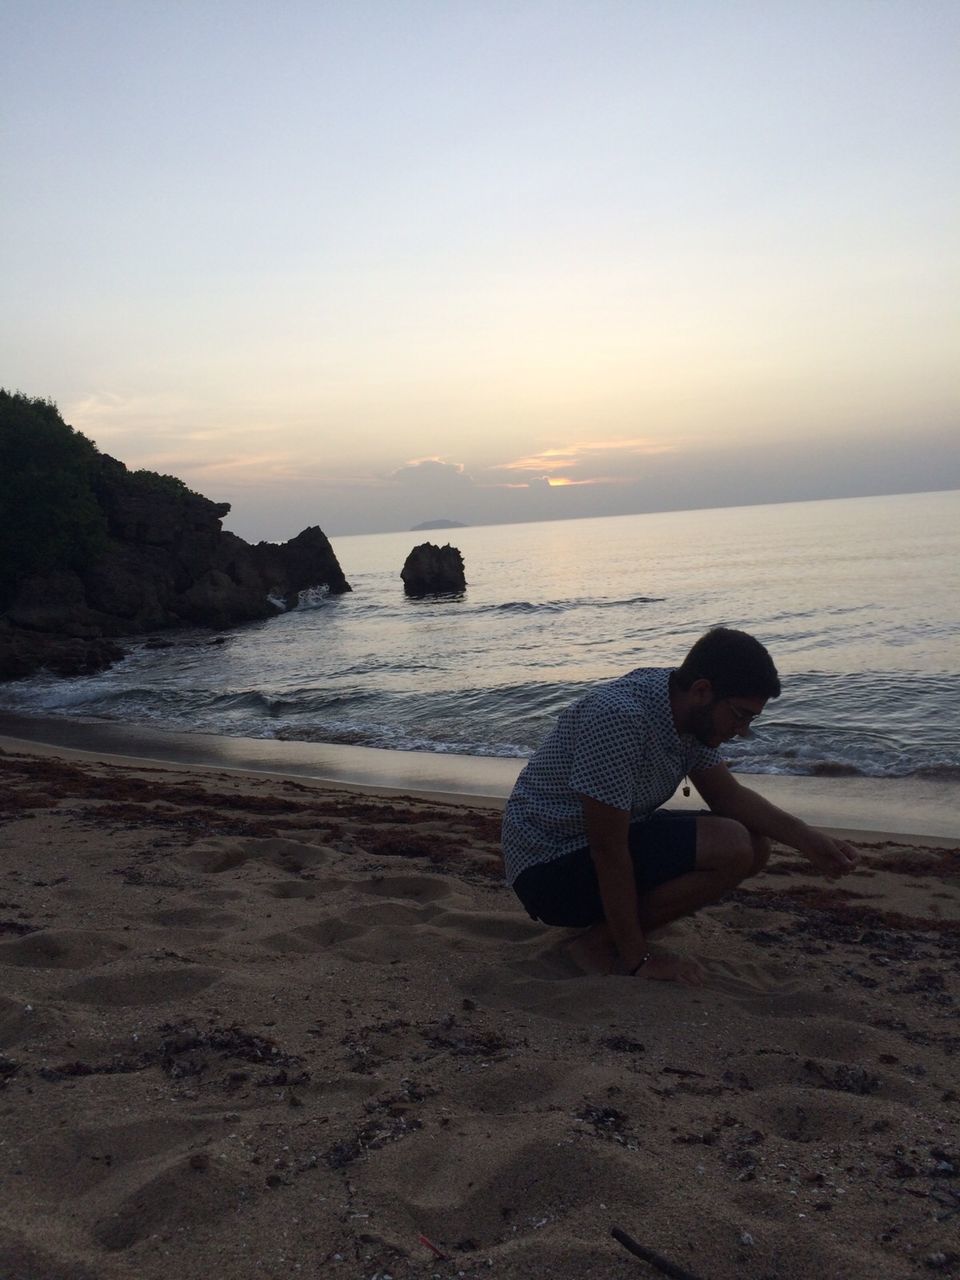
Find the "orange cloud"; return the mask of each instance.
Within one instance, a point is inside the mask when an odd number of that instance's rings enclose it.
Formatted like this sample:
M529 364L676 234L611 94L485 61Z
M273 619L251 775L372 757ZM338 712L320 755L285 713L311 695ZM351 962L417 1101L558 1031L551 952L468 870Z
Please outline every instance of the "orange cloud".
M569 468L575 461L577 456L567 451L555 450L546 450L539 454L502 464L496 469L509 470L534 470L541 473L548 471Z
M676 444L649 437L635 437L626 439L593 441L576 441L563 447L548 448L539 453L501 464L497 470L531 470L541 474L562 471L568 471L591 461L598 461L599 457L615 453L628 457L646 457L676 452ZM596 477L592 482L600 482L602 478Z
M430 455L407 460L395 475L413 468L424 467L458 473L464 473L464 464L457 462L450 462L437 455Z

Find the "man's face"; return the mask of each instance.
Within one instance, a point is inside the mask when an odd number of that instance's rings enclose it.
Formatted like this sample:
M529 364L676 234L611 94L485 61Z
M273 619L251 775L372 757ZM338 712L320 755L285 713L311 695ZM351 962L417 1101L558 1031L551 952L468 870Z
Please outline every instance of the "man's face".
M747 736L754 719L761 714L766 704L766 698L746 696L714 697L691 713L690 731L703 746L715 748L739 736Z

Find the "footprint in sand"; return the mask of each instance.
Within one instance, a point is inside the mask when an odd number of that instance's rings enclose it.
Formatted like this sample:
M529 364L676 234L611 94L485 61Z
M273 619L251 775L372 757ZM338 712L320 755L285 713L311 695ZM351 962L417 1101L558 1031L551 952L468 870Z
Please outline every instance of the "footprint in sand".
M257 838L233 839L226 837L214 837L196 843L175 856L175 861L182 866L209 874L218 874L235 869L249 862L259 862L294 874L325 867L334 855L329 848L281 838Z
M797 999L787 996L774 1013L781 1020L776 1027L776 1038L778 1046L802 1055L845 1062L876 1061L886 1044L886 1037L857 1019L856 1013L845 1009L841 1001L832 1006L825 995L821 1002L819 1016L809 1014L806 998ZM754 1004L751 1011L767 1017L769 1013L766 1002L760 1005Z
M466 1108L483 1114L513 1116L526 1105L542 1109L569 1084L569 1070L565 1067L553 1067L548 1064L530 1066L520 1061L509 1060L501 1062L492 1062L484 1072L464 1076L458 1083L458 1097Z
M236 842L224 840L212 840L194 845L175 856L174 861L187 868L210 874L219 874L241 867L250 859L244 849Z
M236 914L208 908L178 908L180 909L165 910L147 915L146 919L166 927L187 929L220 927L225 929L241 923L242 918Z
M420 904L392 899L384 900L351 908L342 918L370 927L388 927L395 926L408 927L412 925L424 924L433 919L441 909L431 902Z
M446 910L432 918L431 927L435 930L457 936L496 942L537 943L543 936L543 927L514 913L489 911L483 912L460 910Z
M21 1000L17 1000L4 996L0 996L0 1051L7 1051L37 1031L37 1017L36 1010Z
M86 1005L118 1006L157 1005L192 997L215 983L222 975L216 970L195 966L190 968L89 977L59 991L58 998Z
M413 925L421 923L438 909L430 905L418 906L412 903L382 901L366 906L356 907L341 915L330 916L309 925L263 937L260 944L269 951L281 953L307 953L356 941L370 934L369 944L359 949L351 946L349 958L385 962L382 934L384 929L396 928L398 939Z
M0 944L0 963L14 966L40 968L88 968L107 963L129 950L127 945L113 940L99 932L76 930L41 930L18 939Z
M789 969L772 961L731 960L713 956L700 956L697 961L702 977L702 985L709 989L742 998L741 1002L744 1006L753 1004L767 996L776 996L778 1000L788 995L802 993L803 984Z
M246 896L242 890L236 889L215 889L206 887L188 895L194 900L207 903L220 904L245 898Z
M781 987L772 984L762 991L757 988L735 992L742 997L737 1002L746 1012L790 1020L809 1020L818 1025L821 1018L835 1018L859 1024L863 1015L855 1001L844 996L811 989L810 984L790 980Z
M49 1043L78 1043L83 1037L83 1026L86 1020L82 1011L67 1010L56 1005L52 1007L38 1001L32 994L24 993L20 999L0 995L0 1053L6 1053L22 1043L33 1040ZM0 1278L5 1274L0 1269Z
M493 1120L477 1117L462 1118L458 1128L462 1131L455 1161L441 1145L414 1138L379 1153L377 1164L368 1171L368 1182L403 1207L411 1228L433 1238L454 1239L467 1236L485 1250L507 1240L513 1243L536 1232L546 1218L555 1224L578 1208L572 1187L589 1187L592 1201L612 1203L628 1198L643 1206L644 1214L656 1221L658 1211L675 1208L675 1195L657 1162L639 1163L634 1154L610 1143L571 1143L573 1127L570 1117L559 1112L543 1119L545 1131L531 1141L527 1125L497 1125L496 1142L491 1142Z
M890 1105L877 1099L829 1091L817 1091L808 1087L771 1089L757 1100L755 1114L761 1126L765 1125L774 1134L789 1141L799 1143L859 1139L881 1115L887 1116Z
M104 1248L113 1251L125 1250L143 1238L161 1231L181 1231L219 1218L227 1214L235 1215L250 1204L250 1181L221 1161L209 1159L200 1152L191 1163L191 1157L180 1156L174 1164L143 1183L111 1212L104 1215L94 1226L94 1238Z
M10 1233L5 1241L0 1242L0 1276L14 1280L18 1277L34 1277L46 1280L98 1280L97 1276L83 1265L72 1260L62 1259Z
M195 1147L209 1130L217 1131L217 1126L194 1119L167 1117L112 1124L107 1122L73 1128L52 1129L38 1136L33 1161L25 1176L47 1196L68 1199L84 1198L93 1187L114 1180L125 1186L129 1176L128 1166L141 1165L154 1166L158 1157L170 1158L169 1153L175 1148L182 1155ZM77 1166L84 1168L84 1178L77 1179Z
M267 951L282 954L308 954L324 948L333 947L361 936L366 931L362 926L334 917L314 924L286 932L277 933L260 939L260 945Z
M872 1030L827 1019L806 1027L786 1028L786 1034L779 1034L777 1051L755 1058L748 1073L754 1085L796 1096L825 1098L870 1099L870 1108L879 1104L901 1104L908 1109L916 1107L918 1084L902 1071L892 1070L881 1049L884 1041ZM857 1114L861 1108L857 1101Z
M267 893L280 900L302 899L307 901L322 900L332 894L348 886L349 882L331 878L323 878L318 880L300 881L282 881L267 885Z
M453 891L448 883L441 878L424 875L409 874L392 876L378 876L372 879L358 882L355 887L359 892L383 898L399 899L417 902L433 902L452 896Z

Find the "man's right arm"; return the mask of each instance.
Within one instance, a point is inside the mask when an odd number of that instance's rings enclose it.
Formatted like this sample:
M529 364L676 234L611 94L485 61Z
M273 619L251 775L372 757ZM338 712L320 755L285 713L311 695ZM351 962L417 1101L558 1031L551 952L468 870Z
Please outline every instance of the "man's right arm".
M630 972L644 961L648 948L638 919L639 908L632 862L629 849L630 814L605 804L582 793L579 797L582 806L587 839L596 870L605 918L625 971Z

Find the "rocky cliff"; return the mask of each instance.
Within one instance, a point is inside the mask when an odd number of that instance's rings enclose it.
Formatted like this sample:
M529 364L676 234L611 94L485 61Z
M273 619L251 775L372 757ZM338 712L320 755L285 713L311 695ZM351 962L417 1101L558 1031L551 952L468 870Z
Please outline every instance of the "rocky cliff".
M106 666L123 651L110 639L189 625L222 627L270 616L295 603L301 591L321 587L335 594L351 590L326 536L317 526L306 529L287 543L251 545L220 527L230 505L211 502L171 477L128 470L121 462L97 451L56 417L55 426L84 442L85 449L67 460L48 451L40 461L30 452L33 437L22 431L16 442L14 465L36 472L22 483L8 483L0 489L0 530L6 558L4 607L0 620L0 678L16 678L44 666L68 673ZM70 539L62 537L63 504L50 505L45 522L58 528L58 541L44 540L43 493L64 491L62 484L48 484L42 468L66 465L83 470L85 537L95 524L96 538L88 537L89 551L81 557L71 552ZM4 430L22 408L44 407L44 429L50 431L49 406L0 393L0 459L9 466L15 428Z

